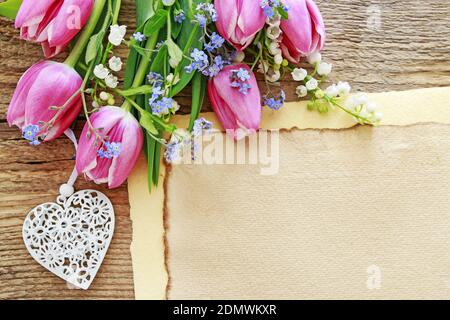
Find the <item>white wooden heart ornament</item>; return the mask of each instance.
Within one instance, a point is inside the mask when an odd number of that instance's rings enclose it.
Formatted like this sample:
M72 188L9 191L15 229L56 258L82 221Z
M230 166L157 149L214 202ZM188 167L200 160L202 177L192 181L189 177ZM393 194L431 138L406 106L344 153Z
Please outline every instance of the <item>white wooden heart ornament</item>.
M103 193L93 190L81 190L67 198L61 195L57 199L57 203L47 203L37 206L27 215L23 227L23 237L26 247L33 258L40 264L51 272L75 286L82 289L88 289L95 277L106 254L113 235L115 223L114 209L110 201Z

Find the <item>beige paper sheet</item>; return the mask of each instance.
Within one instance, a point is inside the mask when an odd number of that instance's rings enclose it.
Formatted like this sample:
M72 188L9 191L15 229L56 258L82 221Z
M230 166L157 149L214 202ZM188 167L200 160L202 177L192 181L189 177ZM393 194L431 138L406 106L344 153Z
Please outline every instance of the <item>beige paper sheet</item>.
M132 220L133 218L133 235L132 252L135 281L135 291L137 299L161 299L166 298L166 285L168 277L165 267L164 252L163 204L164 198L164 193L161 187L150 195L146 186L145 165L142 158L140 163L129 180L129 186ZM407 125L424 122L450 123L450 88L436 88L403 92L373 94L369 97L382 106L385 117L382 125ZM265 110L263 120L263 128L291 128L295 127L303 129L308 128L347 128L355 125L347 116L339 113L323 116L306 111L305 105L301 103L290 103L283 110L276 113ZM187 123L187 117L180 117L176 120L181 126ZM214 120L214 116L210 113L204 116ZM174 297L176 293L169 291L169 297ZM169 248L170 257L172 251L177 247ZM207 240L208 232L202 237ZM175 279L171 284L175 289ZM375 130L384 131L384 127ZM164 180L164 171L160 177ZM207 196L212 201L218 200ZM169 269L172 264L169 259ZM170 276L174 279L173 271ZM203 195L206 189L202 188ZM189 185L193 185L192 179ZM174 181L178 178L173 176ZM205 250L210 247L205 246ZM209 272L213 276L214 272Z
M167 181L167 236L168 252L167 263L171 281L168 295L169 299L351 299L378 298L405 299L450 298L450 125L418 125L406 127L359 128L338 131L300 130L280 134L280 172L275 176L261 176L257 167L247 165L173 166ZM378 269L378 289L367 285L373 268Z

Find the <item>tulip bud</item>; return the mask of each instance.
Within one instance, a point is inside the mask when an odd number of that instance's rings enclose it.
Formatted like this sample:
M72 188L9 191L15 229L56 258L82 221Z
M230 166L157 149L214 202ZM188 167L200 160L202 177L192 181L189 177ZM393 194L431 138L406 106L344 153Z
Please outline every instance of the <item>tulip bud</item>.
M218 14L218 18L216 24L219 33L224 38L240 52L250 45L259 31L264 27L266 19L260 5L260 0L247 0L243 1L239 0L215 0L214 4Z
M131 113L121 108L110 106L102 108L91 116L90 120L92 127L86 124L80 137L76 160L76 168L78 172L84 174L89 180L93 180L97 184L104 183L108 183L109 188L115 188L120 186L128 177L136 163L143 146L143 132L137 120L133 117Z
M281 25L281 30L283 31L282 48L283 53L286 58L293 63L299 63L301 58L309 55L314 52L318 52L323 48L326 36L324 22L320 12L316 4L313 0L283 0L283 4L289 7L289 16L288 20L282 20Z
M25 40L40 43L43 48L45 56L48 58L52 57L63 51L65 48L84 26L90 17L93 5L93 0L24 0L18 12L15 22L15 27L20 29L21 38Z
M238 129L242 129L246 131L254 131L258 130L260 126L262 105L261 107L261 97L255 76L248 66L244 64L226 66L216 77L209 80L208 87L209 97L213 108L219 120L226 130L233 130L235 138L238 138Z
M26 71L19 81L8 109L7 118L9 126L16 125L22 130L29 126L33 126L34 133L33 138L27 135L27 139L36 144L39 138L45 141L49 141L58 137L68 129L70 125L75 119L81 110L82 104L80 89L82 83L82 79L74 69L64 64L50 61L43 61L34 65Z

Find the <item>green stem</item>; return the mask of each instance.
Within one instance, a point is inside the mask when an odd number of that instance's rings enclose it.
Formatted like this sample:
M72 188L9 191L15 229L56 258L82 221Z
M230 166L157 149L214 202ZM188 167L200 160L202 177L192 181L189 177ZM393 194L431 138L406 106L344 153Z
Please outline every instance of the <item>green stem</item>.
M105 6L106 0L96 0L92 11L91 16L88 22L75 45L72 51L64 63L72 67L74 67L80 58L85 48L89 41L91 36L94 31L97 24L102 14L104 6Z
M121 6L121 0L116 0L114 9L113 11L111 0L109 0L108 5L108 17L109 18L105 19L105 23L108 23L110 18L111 20L111 24L113 25L117 24ZM109 54L113 48L113 45L109 42L108 41L102 60L102 64L105 64L107 58ZM103 30L107 29L103 26Z
M145 47L146 50L148 50L147 54L145 56L141 61L135 76L132 87L137 87L141 85L142 85L148 70L148 68L150 64L152 52L155 48L157 44L159 36L159 32L155 32L149 39Z
M114 11L112 20L112 24L116 24L118 21L119 16L120 12L121 4L122 0L116 0L116 5Z
M151 58L152 52L156 46L158 41L159 36L159 32L156 32L149 38L145 47L148 51L144 57L141 61L135 75L135 77L130 89L136 88L141 86L144 81L146 75L148 70ZM130 105L130 99L126 99L124 102L122 107L125 109L129 109ZM134 97L130 97L133 99L134 101Z
M348 109L344 107L332 99L326 96L323 98L330 104L338 108L357 119L359 119L363 124L374 125L373 120L372 122L369 118L363 117L360 115L356 113L355 113Z
M171 39L172 32L171 15L171 8L169 8L167 16L167 40Z

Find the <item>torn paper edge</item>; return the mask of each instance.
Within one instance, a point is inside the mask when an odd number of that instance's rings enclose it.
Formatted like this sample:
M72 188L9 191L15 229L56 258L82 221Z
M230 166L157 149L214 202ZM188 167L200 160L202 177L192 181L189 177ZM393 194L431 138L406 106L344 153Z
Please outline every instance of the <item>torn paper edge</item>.
M148 192L146 174L146 164L143 155L128 181L130 202L130 213L133 226L133 238L131 247L135 292L136 299L166 299L170 284L166 255L169 249L165 243L165 226L167 226L167 212L165 212L165 192L166 178L170 172L166 172L165 166L161 165L161 183L151 194ZM368 94L369 99L378 105L384 117L381 125L403 126L424 123L450 124L450 87L423 89L406 91ZM281 111L272 111L264 107L262 125L262 129L343 129L350 128L356 125L353 119L341 111L335 110L325 115L308 111L306 107L306 102L292 102L286 104ZM187 127L189 120L189 115L174 117L174 123L180 128ZM217 126L218 122L214 114L210 112L200 115L211 121Z

